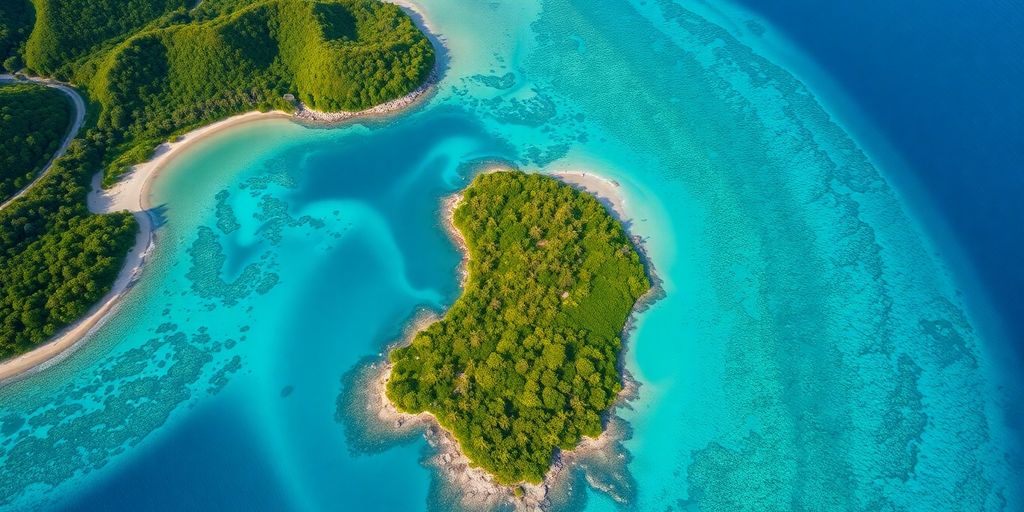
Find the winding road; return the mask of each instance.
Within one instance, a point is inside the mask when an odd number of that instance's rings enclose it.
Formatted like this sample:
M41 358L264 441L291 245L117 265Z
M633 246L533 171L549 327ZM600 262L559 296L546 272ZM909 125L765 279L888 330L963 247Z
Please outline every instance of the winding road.
M50 171L54 162L65 153L71 142L77 135L84 121L86 109L84 101L74 89L65 84L53 80L33 78L19 78L9 74L0 74L0 82L23 83L27 82L34 83L60 90L71 99L75 109L75 113L73 122L61 145L44 167L32 181L11 197L0 204L1 210L25 194L41 179Z

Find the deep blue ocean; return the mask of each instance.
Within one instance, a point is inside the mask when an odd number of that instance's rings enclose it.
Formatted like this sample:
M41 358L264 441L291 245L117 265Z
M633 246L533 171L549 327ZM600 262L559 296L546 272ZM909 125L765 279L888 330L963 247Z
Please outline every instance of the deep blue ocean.
M868 0L848 2L737 0L782 31L833 80L907 165L891 170L888 176L910 192L922 194L916 206L946 225L948 241L958 244L964 252L963 270L975 273L992 299L986 306L994 307L1016 349L1015 364L1024 371L1024 179L1024 31L1024 2L1013 0L974 2L966 0Z

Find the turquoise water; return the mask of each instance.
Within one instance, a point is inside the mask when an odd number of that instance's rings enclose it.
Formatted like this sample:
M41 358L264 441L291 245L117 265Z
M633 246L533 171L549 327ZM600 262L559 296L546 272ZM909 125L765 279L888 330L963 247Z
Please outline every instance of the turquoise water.
M171 163L154 187L160 225L154 258L116 316L71 357L38 375L0 389L0 505L13 510L43 508L114 510L447 509L454 503L422 461L431 453L422 438L370 445L357 435L361 420L346 413L356 375L423 309L440 311L457 296L456 253L439 226L440 198L464 186L481 161L503 160L540 170L591 169L622 183L633 232L641 236L666 295L639 317L626 354L626 368L641 382L640 397L620 414L630 427L623 473L615 484L624 506L579 481L565 508L657 510L1014 510L1022 508L1019 436L1004 418L1019 384L998 365L999 340L967 313L978 301L961 293L942 262L945 249L927 241L927 217L911 210L843 127L860 121L837 120L803 82L777 64L770 51L734 37L725 23L750 23L669 2L480 2L423 0L424 11L449 48L450 65L436 96L421 108L392 121L334 129L309 129L279 119L247 125L213 136Z

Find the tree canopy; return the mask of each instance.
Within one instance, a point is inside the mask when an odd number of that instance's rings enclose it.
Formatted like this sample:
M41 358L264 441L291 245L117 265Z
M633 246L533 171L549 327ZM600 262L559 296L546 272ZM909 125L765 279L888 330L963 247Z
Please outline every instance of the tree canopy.
M22 60L21 56L25 41L28 37L32 27L33 18L31 5L28 0L6 0L0 4L0 61L5 69L12 72L21 68Z
M22 84L6 85L0 84L0 204L29 183L58 149L66 133L71 117L72 107L62 92L48 87L32 84Z
M93 53L105 44L110 44L172 12L186 7L186 0L33 0L36 22L25 47L25 60L28 67L38 73L66 79L69 69L79 57Z
M546 176L515 171L480 174L466 190L454 216L454 224L464 236L469 258L465 290L442 319L416 335L409 345L391 351L392 371L386 394L399 409L412 413L428 411L458 439L463 452L475 463L492 473L500 483L539 482L550 466L555 450L575 448L583 436L597 437L602 430L602 418L622 388L618 365L623 327L635 303L650 287L640 256L619 222L592 196Z
M167 26L141 31L110 50L82 64L75 81L85 84L102 107L98 126L123 139L120 159L113 162L105 183L111 183L126 166L142 159L162 139L235 113L253 109L292 108L282 97L289 92L311 108L328 111L361 110L408 94L424 82L434 65L434 49L427 38L398 6L374 0L268 0L246 3L222 1L193 13L182 13Z

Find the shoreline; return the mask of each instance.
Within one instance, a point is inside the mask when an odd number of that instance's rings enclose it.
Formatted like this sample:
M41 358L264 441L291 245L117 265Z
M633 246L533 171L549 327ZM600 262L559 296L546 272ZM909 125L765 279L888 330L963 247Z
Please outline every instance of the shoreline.
M496 483L489 473L473 464L462 450L457 439L429 411L413 414L400 411L385 394L393 367L388 355L394 349L411 343L415 336L443 317L433 313L416 315L398 342L388 345L382 352L384 360L371 364L371 377L367 382L369 402L366 406L367 414L395 435L407 435L419 429L433 450L427 461L448 486L460 492L455 498L468 508L491 508L510 505L517 510L541 510L551 505L552 493L566 493L572 485L568 470L589 459L610 460L620 457L614 450L624 438L626 429L614 411L637 398L640 386L624 368L619 368L624 386L609 411L604 430L597 438L584 437L573 450L558 450L542 482L538 484L525 483L509 486ZM627 226L631 219L626 215L624 198L619 190L620 185L613 180L589 172L556 172L545 174L594 196L627 228L627 235L632 239ZM441 199L441 224L462 257L459 267L460 288L464 289L468 275L469 252L464 237L454 224L454 212L461 203L463 192L457 192ZM645 309L656 286L652 279L652 289L637 301L623 330L623 349L635 315ZM624 503L625 499L610 486L599 484L588 475L588 483L606 493L616 502ZM515 169L507 165L494 165L481 170L480 174Z
M440 64L446 62L447 48L437 45L435 35L427 30L426 18L412 7L402 5L415 13L414 20L435 44L436 64L425 82L406 96L357 112L324 113L299 107L292 113L276 110L267 112L253 111L235 115L190 131L154 148L153 156L145 162L135 165L111 188L104 190L101 186L103 171L94 175L91 189L86 199L88 209L95 214L101 214L128 211L134 216L139 227L135 243L126 256L125 262L110 290L77 321L65 327L49 340L26 353L0 362L0 386L9 384L44 370L72 355L86 338L105 323L117 309L125 296L141 277L144 265L157 240L155 222L151 215L150 195L152 183L170 161L189 148L220 132L250 123L275 119L284 119L301 125L334 127L364 120L384 119L409 110L429 98L439 83L443 69Z

